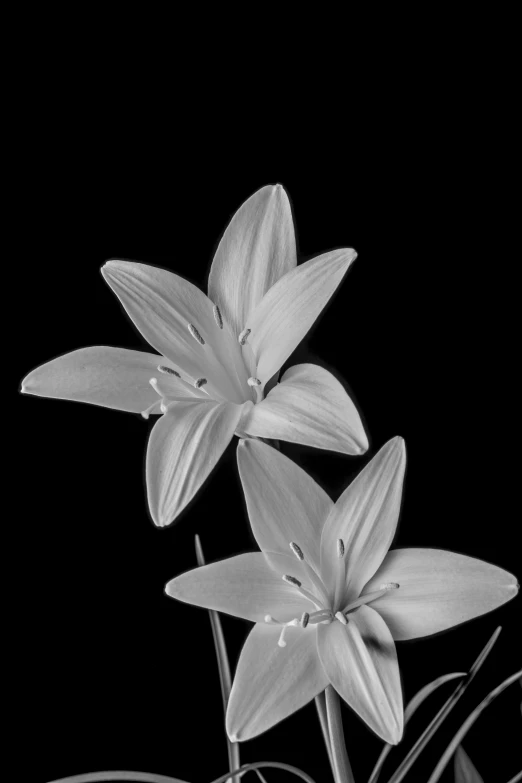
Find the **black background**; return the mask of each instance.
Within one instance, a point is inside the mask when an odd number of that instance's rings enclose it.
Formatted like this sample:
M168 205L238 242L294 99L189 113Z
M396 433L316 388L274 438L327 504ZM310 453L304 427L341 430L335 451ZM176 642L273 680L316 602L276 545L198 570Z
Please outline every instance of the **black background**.
M208 269L220 235L238 206L260 186L281 181L291 199L300 262L335 247L354 247L359 255L332 301L288 364L314 360L338 372L363 415L370 441L368 454L357 458L284 444L281 450L310 472L335 498L381 446L395 434L405 438L409 463L396 546L443 547L490 561L520 576L518 474L507 457L514 426L515 345L512 328L512 273L515 252L509 147L499 143L504 134L489 121L462 125L449 109L441 119L425 110L393 132L374 129L363 148L347 134L333 156L303 144L291 166L260 157L261 142L223 149L213 133L218 115L195 136L176 137L175 120L160 141L127 134L135 116L107 112L98 125L77 109L40 129L24 157L18 208L24 224L17 267L22 272L15 295L26 335L19 346L20 376L52 357L83 346L101 344L148 350L98 272L107 258L124 258L166 267L206 289ZM135 769L173 775L191 781L207 781L227 771L227 758L217 671L207 613L165 597L166 581L195 564L194 533L199 534L209 562L253 548L237 478L234 441L201 492L173 527L157 530L148 516L143 476L145 447L152 424L138 416L87 405L20 396L17 401L22 482L20 495L22 625L16 641L21 667L18 721L31 749L26 760L37 783L75 773L106 769ZM519 597L497 611L440 635L397 645L406 702L429 680L449 671L467 670L499 623L504 630L481 673L416 768L411 780L424 781L457 727L486 693L520 666ZM521 689L515 684L491 706L469 733L463 745L484 777L504 782L518 770ZM319 781L331 779L312 703L264 735L241 746L241 761L276 760L297 764ZM348 709L344 710L347 746L357 780L367 780L382 744ZM418 712L400 748L390 756L389 773L445 697L441 690ZM250 625L246 622L223 616L223 625L233 666ZM282 151L296 147L275 123L265 131ZM267 780L291 779L268 771Z

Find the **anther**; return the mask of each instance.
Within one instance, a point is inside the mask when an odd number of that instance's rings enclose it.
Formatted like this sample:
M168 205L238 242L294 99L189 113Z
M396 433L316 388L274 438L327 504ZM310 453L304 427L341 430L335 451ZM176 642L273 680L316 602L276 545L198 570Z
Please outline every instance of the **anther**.
M158 386L158 382L156 378L150 378L149 383L157 394L161 397L163 397L163 396Z
M271 615L270 614L266 614L264 617L265 624L266 623L273 623L274 621Z
M304 612L301 618L301 619L300 623L302 628L306 628L308 624L310 616L308 612Z
M282 578L284 581L293 586L300 588L302 584L299 580L292 576L288 575L283 575Z
M195 388L199 389L203 386L208 382L206 378L200 378L196 380L194 384Z
M166 366L158 366L157 368L159 372L176 376L177 378L181 378L181 375L176 371Z
M223 329L223 321L221 313L219 308L218 305L214 305L213 312L215 320L217 324L220 329Z
M251 332L251 329L244 329L239 335L238 339L240 346L244 346Z
M335 614L335 618L339 620L343 625L347 625L348 623L347 619L341 611L339 611Z
M342 539L338 539L337 542L337 553L339 558L343 558L345 553L345 548L344 543Z
M261 385L262 381L254 377L250 377L247 381L248 385L252 387L257 387Z
M194 325L189 323L188 326L189 331L193 337L197 340L197 342L204 346L205 342L205 341L199 332Z
M379 589L382 590L398 589L400 587L399 583L396 583L392 582L390 583L385 583L380 585Z
M304 555L301 549L296 543L292 542L290 542L289 546L294 554L300 561L304 561Z

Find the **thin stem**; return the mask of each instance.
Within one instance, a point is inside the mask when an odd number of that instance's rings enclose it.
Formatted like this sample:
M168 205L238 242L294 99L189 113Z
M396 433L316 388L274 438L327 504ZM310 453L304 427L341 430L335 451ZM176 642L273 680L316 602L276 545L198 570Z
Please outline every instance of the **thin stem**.
M125 771L105 771L88 773L70 776L52 781L49 783L101 783L107 781L133 781L133 783L186 783L185 781L175 778L158 774L123 770Z
M325 693L324 691L314 698L320 723L324 741L333 776L335 777L335 768L331 750L326 707Z
M295 767L281 762L255 762L244 766L226 773L222 776L212 781L211 783L226 783L227 779L232 775L239 777L242 777L246 772L260 768L266 767L280 769L287 771L295 775L305 781L305 783L315 783L315 781L307 774Z
M328 685L325 692L326 696L326 708L331 748L332 757L334 764L334 775L336 783L354 783L354 779L347 753L345 744L343 731L339 697L335 689L330 685Z
M219 615L216 611L209 610L209 614L211 625L218 666L223 706L224 717L225 716L232 685L232 681L231 674L225 642ZM240 767L240 755L239 742L232 743L229 739L226 735L229 767L232 770ZM205 560L199 536L195 535L196 558L199 566L205 565ZM231 783L235 783L239 778L234 781L230 777Z

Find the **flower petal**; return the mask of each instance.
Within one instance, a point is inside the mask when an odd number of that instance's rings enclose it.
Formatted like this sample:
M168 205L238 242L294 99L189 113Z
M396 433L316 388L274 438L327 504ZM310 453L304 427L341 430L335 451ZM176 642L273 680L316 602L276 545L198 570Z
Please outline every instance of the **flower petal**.
M272 568L263 553L247 553L194 569L178 576L169 582L166 587L167 594L173 598L205 608L223 612L252 621L264 623L264 618L268 613L278 620L284 622L301 616L303 612L309 610L309 602L298 594L292 586L284 582Z
M46 397L84 402L120 410L139 413L160 401L149 382L151 378L158 375L158 366L165 362L162 356L149 353L106 346L95 346L80 349L56 358L34 369L22 382L22 392ZM184 383L183 395L188 396Z
M480 560L456 553L434 549L413 548L391 550L386 556L380 568L364 588L365 593L377 590L382 583L397 582L401 588L391 591L371 604L372 608L379 612L390 628L394 639L400 640L420 637L441 631L490 611L515 597L518 591L517 578L503 569Z
M306 334L334 292L356 255L352 249L342 249L332 251L303 263L283 276L268 291L251 314L246 325L251 330L249 344L257 361L257 377L265 384L281 366Z
M333 505L332 501L320 486L303 470L292 461L275 449L259 441L240 440L237 451L238 466L251 526L258 545L263 551L280 553L292 556L288 543L295 542L301 548L307 561L318 571L320 566L320 544L322 527Z
M335 575L341 562L337 555L337 540L342 538L346 552L344 562L348 577L347 596L357 596L364 585L376 571L386 554L394 536L399 514L405 465L405 448L403 438L397 437L389 441L373 458L347 488L335 504L324 526L321 543L321 567L324 572Z
M328 685L328 680L319 661L316 646L316 632L314 627L304 629L297 627L288 627L285 632L286 647L279 647L277 642L281 631L277 626L257 624L250 633L242 650L237 667L228 705L226 719L226 729L231 741L248 740L264 732L308 703Z
M317 636L319 656L330 682L340 695L354 710L386 743L397 744L401 738L403 729L403 708L399 669L394 641L387 626L378 613L368 606L363 606L349 615L347 626L335 621L328 625L319 625Z
M146 461L146 472L149 506L152 517L156 525L162 526L170 524L191 500L216 464L232 437L241 414L242 406L229 403L218 403L210 401L175 402L153 427L149 440Z
M193 380L204 377L208 380L207 390L214 388L222 398L237 402L243 401L245 396L237 378L230 352L239 350L229 333L219 328L214 318L212 302L196 286L169 271L145 264L111 259L102 269L102 274L143 336L155 349L168 358ZM197 341L189 330L189 324L194 326L204 341L204 345Z
M220 308L225 319L231 326L236 336L244 329L250 314L270 287L283 275L296 266L296 255L294 231L290 206L286 193L280 185L264 187L252 195L234 215L219 244L211 268L209 278L209 296Z
M254 436L284 440L349 454L360 454L367 450L368 443L360 417L355 406L341 384L331 373L319 366L311 364L301 364L290 368L283 376L280 383L275 386L264 400L253 407L248 418L244 423L244 432Z

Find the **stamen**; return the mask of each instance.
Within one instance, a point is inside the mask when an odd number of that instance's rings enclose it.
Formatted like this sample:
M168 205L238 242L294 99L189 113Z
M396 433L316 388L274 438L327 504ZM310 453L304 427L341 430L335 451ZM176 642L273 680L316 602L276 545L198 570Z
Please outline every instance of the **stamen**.
M290 542L289 546L294 554L300 561L304 561L304 555L300 547L295 543L294 542Z
M386 583L377 591L360 596L360 597L346 606L343 611L345 614L360 606L373 602L391 590L397 589L401 586L397 583Z
M289 626L296 626L299 624L299 620L295 619L292 620L284 624L278 641L278 646L283 647L285 647L287 643L284 639L284 635L286 630Z
M194 325L189 323L188 326L189 331L194 338L202 345L205 345L205 340L204 340L199 332Z
M157 401L154 402L154 403L147 408L141 412L142 417L147 420L148 420L150 413L155 407L157 405Z
M158 366L157 368L159 372L176 376L177 378L181 378L181 375L176 371L166 366Z
M252 387L257 387L261 385L262 381L254 377L250 377L247 381L248 385Z
M219 308L218 305L214 305L213 311L215 320L217 324L220 329L223 329L223 321L221 313Z
M333 618L332 613L328 610L320 610L309 615L309 624L317 624L323 622L331 622Z
M276 623L270 614L268 614L264 616L264 619L265 623L271 624L272 623Z
M208 383L207 379L203 378L200 378L196 380L194 384L195 388L199 389L203 386Z
M238 339L240 346L244 346L251 332L251 329L244 329L239 335Z
M339 558L343 558L345 553L345 548L344 543L342 539L338 539L337 544L337 553Z
M302 628L306 628L308 624L310 616L309 613L305 612L302 615L300 623Z
M348 623L348 621L342 612L338 611L335 615L335 618L339 620L343 625L347 625Z
M152 378L148 381L156 393L161 397L163 397L163 395L158 386L158 381L156 378Z
M284 581L291 585L301 588L302 584L299 580L292 576L288 575L283 575L282 578Z

